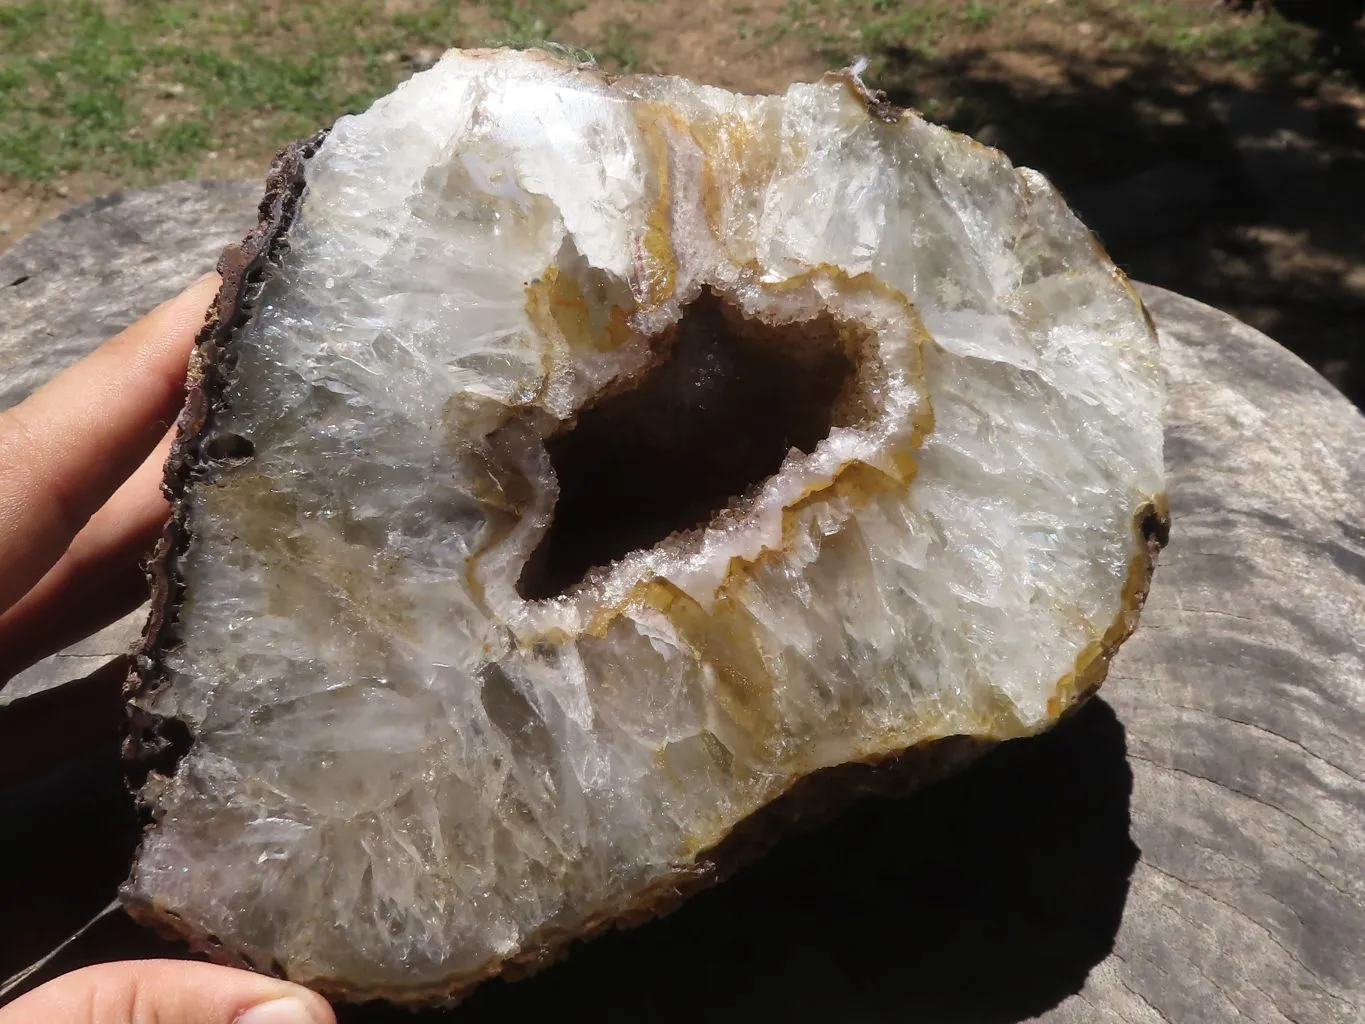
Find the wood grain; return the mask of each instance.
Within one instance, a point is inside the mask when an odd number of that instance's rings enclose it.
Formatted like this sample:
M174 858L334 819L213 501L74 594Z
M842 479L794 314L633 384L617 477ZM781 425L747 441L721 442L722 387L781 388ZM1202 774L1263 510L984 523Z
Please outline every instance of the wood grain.
M1101 696L1050 735L1004 746L952 781L903 800L865 802L831 825L791 840L753 867L664 920L582 946L563 964L523 982L488 984L458 1011L421 1015L470 1023L554 1014L568 1020L1017 1022L1144 1024L1227 1021L1356 1024L1365 1019L1365 419L1313 371L1268 338L1216 311L1163 290L1141 288L1158 324L1171 387L1166 449L1173 527L1139 631L1119 655ZM42 261L28 254L50 299L22 306L22 330L7 280L23 242L0 259L0 395L16 351L77 329L84 307L129 318L175 288L168 276L156 291L134 270L107 276L93 291L84 275L112 262L166 266L166 252L192 253L176 281L201 273L214 249L250 220L256 189L174 186L71 212L60 231L40 228ZM116 751L105 747L56 773L0 794L0 816L15 827L0 848L1 974L21 964L106 902L137 837L135 818L119 787ZM58 971L96 960L178 952L113 918L53 965ZM344 1009L343 1021L412 1020L379 1006Z
M1104 693L1124 723L1134 780L1131 833L1141 852L1113 955L1089 979L1080 996L1051 1014L1051 1021L1365 1021L1365 478L1365 418L1315 372L1266 337L1220 313L1159 289L1141 289L1159 327L1170 384L1166 444L1173 527L1139 631L1117 658Z

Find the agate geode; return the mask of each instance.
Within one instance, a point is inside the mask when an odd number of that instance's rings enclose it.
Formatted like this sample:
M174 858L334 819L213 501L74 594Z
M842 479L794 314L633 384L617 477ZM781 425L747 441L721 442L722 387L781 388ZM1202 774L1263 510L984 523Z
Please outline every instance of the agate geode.
M223 257L224 287L200 338L188 406L167 475L177 510L155 564L156 600L132 688L129 748L152 819L124 897L134 914L214 951L345 997L445 1000L509 966L532 967L571 939L661 910L739 861L804 803L830 803L893 763L909 781L925 780L992 742L1042 731L1094 689L1135 621L1166 526L1162 488L1161 382L1154 331L1131 287L1045 180L989 149L889 105L846 72L772 96L746 97L668 77L615 78L538 53L454 52L368 109L280 156L257 230Z

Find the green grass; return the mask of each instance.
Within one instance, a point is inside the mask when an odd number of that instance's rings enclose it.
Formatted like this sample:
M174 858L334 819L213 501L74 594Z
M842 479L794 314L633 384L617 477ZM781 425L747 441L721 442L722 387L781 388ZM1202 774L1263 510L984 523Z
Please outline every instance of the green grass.
M625 20L617 18L607 22L604 26L600 41L593 49L594 56L604 64L623 72L642 70L644 62L640 47L649 37Z
M1219 17L1217 10L1196 8L1160 0L1136 0L1122 4L1121 10L1135 23L1136 34L1118 42L1121 49L1125 42L1163 48L1181 56L1228 63L1247 71L1273 74L1292 73L1314 69L1315 65L1312 31L1288 21L1272 9L1259 9L1242 18Z
M571 0L544 0L528 3L523 0L488 0L483 6L502 22L502 28L494 32L486 41L493 45L522 48L535 46L552 40L554 28L560 20L581 8L582 3Z
M989 3L985 0L786 0L784 13L767 32L771 40L797 33L831 66L845 66L858 57L868 58L867 80L910 97L931 117L953 117L964 101L945 92L952 84L938 81L939 96L919 89L925 71L934 71L935 60L973 52L978 57L1007 49L1025 52L1036 47L1043 56L1051 56L1053 45L1028 31L1034 18L1092 42L1061 54L1083 76L1088 63L1097 68L1116 59L1133 67L1156 60L1163 66L1198 77L1234 70L1268 78L1318 70L1313 48L1313 31L1291 23L1267 7L1240 14L1218 5L1181 0L1017 0L1012 3Z
M435 53L449 45L532 45L552 38L560 22L577 8L573 0L489 0L481 4L428 0L404 12L385 13L381 5L351 1L331 4L255 0L210 4L137 0L29 0L0 6L0 175L41 182L66 173L98 171L120 179L137 179L139 172L186 173L210 151L261 151L329 122L341 111L362 108L413 70L404 54ZM627 62L638 60L629 35L616 29L604 41L608 52Z
M262 153L368 103L448 45L530 46L559 39L568 18L587 4L613 0L414 0L395 12L375 0L219 0L209 4L178 0L0 0L0 180L40 181L90 171L127 183L212 171L211 153L258 159ZM778 18L761 16L752 3L734 0L714 32L755 45L792 35L828 65L845 64L862 54L872 58L869 80L901 85L936 56L986 39L988 46L1012 45L1031 17L1095 25L1095 48L1122 58L1158 50L1184 61L1211 61L1253 72L1291 72L1312 67L1311 35L1267 11L1241 16L1183 0L1014 0L789 0ZM667 39L650 40L627 20L635 0L614 0L597 39L577 40L614 71L668 66Z
M962 9L961 18L966 26L974 30L982 30L995 20L998 10L992 5L971 1Z

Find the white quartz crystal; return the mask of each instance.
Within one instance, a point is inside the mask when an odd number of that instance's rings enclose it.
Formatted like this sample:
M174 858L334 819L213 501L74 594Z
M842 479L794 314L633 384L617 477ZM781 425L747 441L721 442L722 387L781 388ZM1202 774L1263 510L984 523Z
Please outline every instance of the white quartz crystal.
M705 855L743 819L821 767L882 758L951 735L1004 739L1042 730L1097 679L1132 616L1146 549L1134 517L1161 497L1162 388L1155 337L1129 285L1043 177L913 114L877 109L851 72L758 98L662 77L611 78L538 53L453 52L360 115L342 118L307 168L306 191L284 260L237 339L238 367L216 427L250 440L255 455L194 483L178 644L166 655L172 685L140 700L145 710L185 721L196 740L172 778L153 777L145 793L156 812L125 898L262 966L340 994L440 999L563 936L583 933L705 873ZM839 392L814 444L781 443L771 471L728 496L728 509L553 582L523 571L557 513L552 435L568 435L579 411L619 400L682 345L673 324L694 314L707 338L655 418L605 420L595 447L670 442L669 423L723 392L735 337ZM765 372L745 385L748 421L712 447L719 462L754 437L787 378ZM820 418L810 401L789 414Z

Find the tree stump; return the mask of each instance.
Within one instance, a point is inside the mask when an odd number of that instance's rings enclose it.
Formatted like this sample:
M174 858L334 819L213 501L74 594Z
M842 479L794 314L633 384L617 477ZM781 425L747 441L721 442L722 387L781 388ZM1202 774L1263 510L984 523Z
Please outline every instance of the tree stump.
M1210 308L1161 289L1140 287L1158 326L1171 389L1165 440L1173 527L1139 631L1122 650L1099 697L1049 735L1005 745L953 780L903 800L866 801L830 825L789 840L766 858L664 920L578 946L568 960L527 981L485 985L451 1020L509 1020L551 1013L576 1019L1012 1022L1035 1018L1062 1024L1234 1021L1355 1024L1365 1019L1365 418L1307 366L1265 336ZM0 408L195 277L253 219L254 183L180 183L106 198L63 215L0 256ZM37 958L107 901L127 868L138 831L110 743L0 793L7 834L0 893L9 924L0 940L0 975ZM34 980L99 959L177 953L118 916L105 920ZM26 694L87 672L128 643L125 631L58 658L21 679ZM0 707L0 735L31 731L41 694ZM408 1013L373 1006L343 1009L342 1020L412 1019Z

